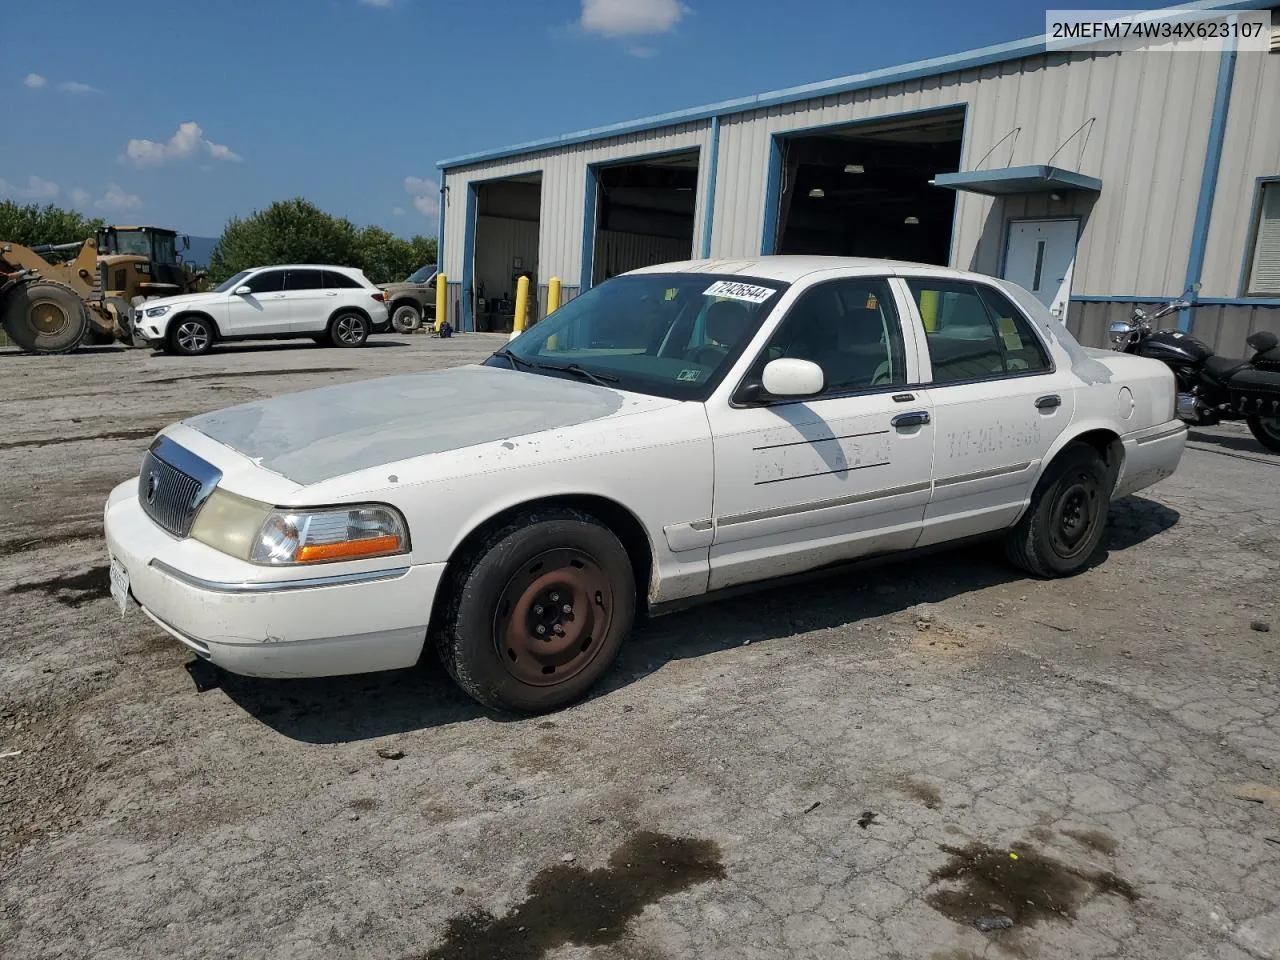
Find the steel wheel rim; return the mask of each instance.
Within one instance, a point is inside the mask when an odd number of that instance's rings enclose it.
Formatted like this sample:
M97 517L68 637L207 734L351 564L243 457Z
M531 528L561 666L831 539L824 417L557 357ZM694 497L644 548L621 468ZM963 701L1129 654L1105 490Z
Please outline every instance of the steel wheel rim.
M68 325L70 320L66 310L54 300L42 299L34 303L28 313L29 322L39 335L53 336L62 332Z
M185 322L178 327L176 339L180 348L187 352L196 352L201 351L209 344L209 334L202 324L195 322Z
M496 603L492 634L499 658L510 676L523 683L540 688L562 684L581 674L597 659L613 623L614 595L610 578L592 555L572 547L546 551L524 563L509 579Z
M1083 472L1074 476L1054 498L1050 516L1049 531L1050 544L1056 554L1064 560L1077 558L1087 547L1099 518L1101 502L1099 483L1092 475Z
M363 321L356 317L343 317L338 320L337 325L338 336L341 341L349 344L359 342L364 328Z

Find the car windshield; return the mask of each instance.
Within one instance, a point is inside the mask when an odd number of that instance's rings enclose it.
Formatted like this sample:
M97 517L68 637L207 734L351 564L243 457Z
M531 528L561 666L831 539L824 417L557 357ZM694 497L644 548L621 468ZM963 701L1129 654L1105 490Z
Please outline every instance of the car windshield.
M405 282L408 283L418 284L427 283L435 274L437 270L436 265L428 265L422 267L410 275Z
M621 389L684 400L705 400L740 354L787 285L776 281L697 273L651 273L619 276L572 300L506 346L512 356L497 353L485 362L492 366L514 366L533 374L601 381Z
M246 270L234 275L214 288L213 292L219 293L226 292L233 290L241 284L245 278L249 275L250 271Z

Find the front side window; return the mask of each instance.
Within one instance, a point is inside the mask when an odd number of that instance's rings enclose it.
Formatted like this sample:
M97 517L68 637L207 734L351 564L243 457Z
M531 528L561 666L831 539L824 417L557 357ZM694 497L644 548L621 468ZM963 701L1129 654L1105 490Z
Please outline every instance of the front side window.
M816 285L800 296L770 341L752 372L758 379L769 360L791 358L809 360L822 368L825 376L824 396L907 383L902 330L891 289L884 278L847 278Z
M177 260L176 240L174 236L166 234L152 234L153 246L153 252L152 259L156 262L162 264L175 264Z
M324 285L323 280L324 275L322 271L311 269L297 269L287 271L285 287L286 291L302 291L322 289Z
M250 278L246 284L253 294L280 292L284 289L285 271L281 270L272 270L259 273Z
M239 287L249 274L249 271L240 271L220 284L215 287L212 292L219 293L223 293L232 291Z
M1049 368L1049 360L1042 345L1026 320L1004 296L993 289L967 282L925 278L908 278L907 282L918 307L925 329L935 383L968 381L1043 371Z
M531 373L589 380L587 373L621 389L680 399L705 399L742 352L787 285L776 281L727 275L680 273L623 275L610 280L573 299L507 346L516 359L496 355L485 362L491 366L514 366Z

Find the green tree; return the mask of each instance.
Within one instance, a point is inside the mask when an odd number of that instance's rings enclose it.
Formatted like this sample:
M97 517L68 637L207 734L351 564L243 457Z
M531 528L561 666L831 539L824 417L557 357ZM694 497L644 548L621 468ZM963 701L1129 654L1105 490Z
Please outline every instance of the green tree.
M434 239L417 236L410 240L397 237L387 231L375 226L368 226L359 231L357 238L357 253L361 269L374 283L388 283L403 280L420 267L435 262L436 243Z
M256 211L244 218L231 218L210 257L209 272L211 279L218 283L243 269L283 263L322 263L358 267L357 230L350 221L330 215L304 199L299 198L287 201L277 201L263 211Z
M89 219L77 212L57 207L52 204L41 206L37 204L21 205L11 200L2 200L0 204L0 241L7 241L27 246L48 243L60 244L86 240L94 235L105 223L100 219Z

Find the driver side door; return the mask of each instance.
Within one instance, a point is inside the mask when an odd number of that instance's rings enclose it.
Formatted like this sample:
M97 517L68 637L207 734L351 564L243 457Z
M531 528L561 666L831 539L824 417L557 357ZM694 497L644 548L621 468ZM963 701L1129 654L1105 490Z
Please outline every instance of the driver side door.
M903 320L911 316L904 286L890 278L857 276L819 282L800 294L743 381L758 379L767 361L787 357L809 360L823 368L825 384L820 394L803 398L769 398L749 404L717 399L708 404L715 462L710 590L795 573L868 554L911 548L919 537L930 494L934 435L932 412L926 394L907 385L920 382L916 338L904 331Z
M240 296L233 291L228 295L227 316L221 332L226 337L250 337L286 334L290 331L290 310L285 291L286 271L282 269L262 270L248 278L243 285L249 288L250 294Z

